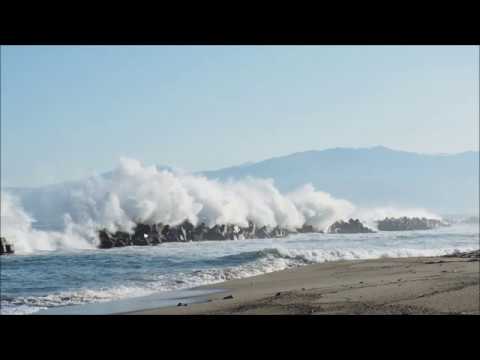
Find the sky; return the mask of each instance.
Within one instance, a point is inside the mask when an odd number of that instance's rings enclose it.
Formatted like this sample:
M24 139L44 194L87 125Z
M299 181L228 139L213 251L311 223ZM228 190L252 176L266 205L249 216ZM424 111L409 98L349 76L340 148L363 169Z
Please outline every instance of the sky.
M335 147L368 147L380 145L395 149L426 153L454 153L479 149L479 48L474 46L1 46L1 187L38 186L83 178L113 169L121 157L133 157L147 164L169 165L193 171L210 170L310 150L320 150Z

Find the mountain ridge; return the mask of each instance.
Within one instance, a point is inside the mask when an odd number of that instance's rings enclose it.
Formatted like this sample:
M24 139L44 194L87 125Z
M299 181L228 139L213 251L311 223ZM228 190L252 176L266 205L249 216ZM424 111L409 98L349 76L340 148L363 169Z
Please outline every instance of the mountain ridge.
M317 189L329 193L335 197L348 200L359 206L387 206L420 207L435 211L452 213L457 212L478 213L479 151L468 151L452 154L424 154L392 149L380 145L367 148L356 148L340 147L321 150L310 150L266 159L256 162L246 162L242 164L215 170L202 171L191 173L222 181L233 179L241 179L249 176L253 177L273 179L277 187L284 193L310 182ZM57 191L67 192L83 180L65 182L33 188L19 188L7 187L3 189L18 195L28 204L34 203L34 198L41 198L45 201ZM175 167L163 165L154 165L160 170L175 171ZM112 171L98 175L108 177Z
M478 211L478 168L479 152L469 151L453 154L424 154L390 149L383 146L376 146L369 148L337 148L300 152L259 161L249 166L233 166L217 170L200 172L204 176L221 180L236 179L248 176L273 178L277 186L283 191L289 191L303 183L311 183L318 189L329 193L336 197L344 198L356 204L366 206L400 206L423 207L438 211Z

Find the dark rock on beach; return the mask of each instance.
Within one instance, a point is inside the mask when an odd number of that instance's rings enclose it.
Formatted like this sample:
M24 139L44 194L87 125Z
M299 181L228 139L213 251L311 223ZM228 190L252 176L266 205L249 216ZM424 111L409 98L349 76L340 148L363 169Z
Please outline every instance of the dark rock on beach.
M328 232L331 233L373 233L374 231L365 226L357 219L349 219L349 221L347 222L341 220L336 222L329 227Z
M14 254L14 249L13 244L9 243L4 237L0 237L0 255Z
M416 217L412 218L403 217L399 218L390 218L386 217L385 219L377 221L378 229L382 231L399 231L422 230L426 230L433 229L439 227L445 226L449 226L449 224L440 220L434 219L420 218Z

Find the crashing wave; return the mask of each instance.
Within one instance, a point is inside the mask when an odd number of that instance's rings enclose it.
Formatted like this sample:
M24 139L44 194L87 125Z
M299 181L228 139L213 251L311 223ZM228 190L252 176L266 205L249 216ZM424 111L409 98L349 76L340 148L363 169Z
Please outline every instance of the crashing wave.
M414 212L418 216L432 217L427 211L416 209L399 210L394 208L358 209L348 201L334 198L327 193L317 190L309 184L289 193L282 194L271 179L246 178L241 180L222 182L191 174L161 170L154 166L143 166L139 161L132 159L122 159L116 169L107 176L96 176L70 186L49 187L47 192L28 198L27 204L22 203L22 198L16 198L2 191L1 204L1 234L14 244L17 253L29 253L40 250L77 249L96 248L100 243L98 232L101 228L110 233L121 232L132 234L137 224L167 224L174 227L187 221L195 226L203 224L210 229L225 226L235 226L247 228L253 223L259 229L279 229L284 233L304 228L313 231L326 231L330 225L339 220L347 220L354 216L366 221L367 226L381 214L385 216L405 216ZM43 226L40 230L36 224L48 225L49 221L62 220L62 229L49 230Z

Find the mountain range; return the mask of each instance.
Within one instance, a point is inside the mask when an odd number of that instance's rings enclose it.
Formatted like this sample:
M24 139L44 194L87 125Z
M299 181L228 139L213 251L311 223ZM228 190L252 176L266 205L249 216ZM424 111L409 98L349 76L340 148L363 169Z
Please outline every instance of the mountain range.
M308 151L211 171L204 171L197 173L212 179L224 180L233 179L240 179L245 177L272 178L280 191L289 191L310 182L316 189L329 193L335 197L348 200L358 206L370 207L374 206L419 207L443 214L479 214L479 152L471 151L455 154L423 154L394 150L381 146L369 148L336 148L318 151ZM59 213L65 204L59 200L67 197L57 195L69 192L79 182L67 182L58 184L35 188L6 188L6 190L19 196L26 209L34 209L40 202L47 213ZM167 166L157 166L163 169L172 169ZM107 177L110 172L102 175Z
M421 207L444 213L478 213L479 201L479 151L471 151L455 154L443 154L433 155L394 150L381 146L370 148L336 148L319 151L308 151L227 168L202 172L205 176L222 180L241 178L247 176L266 178L273 178L277 187L284 192L309 182L320 190L325 191L336 197L343 198L361 206L386 206Z

